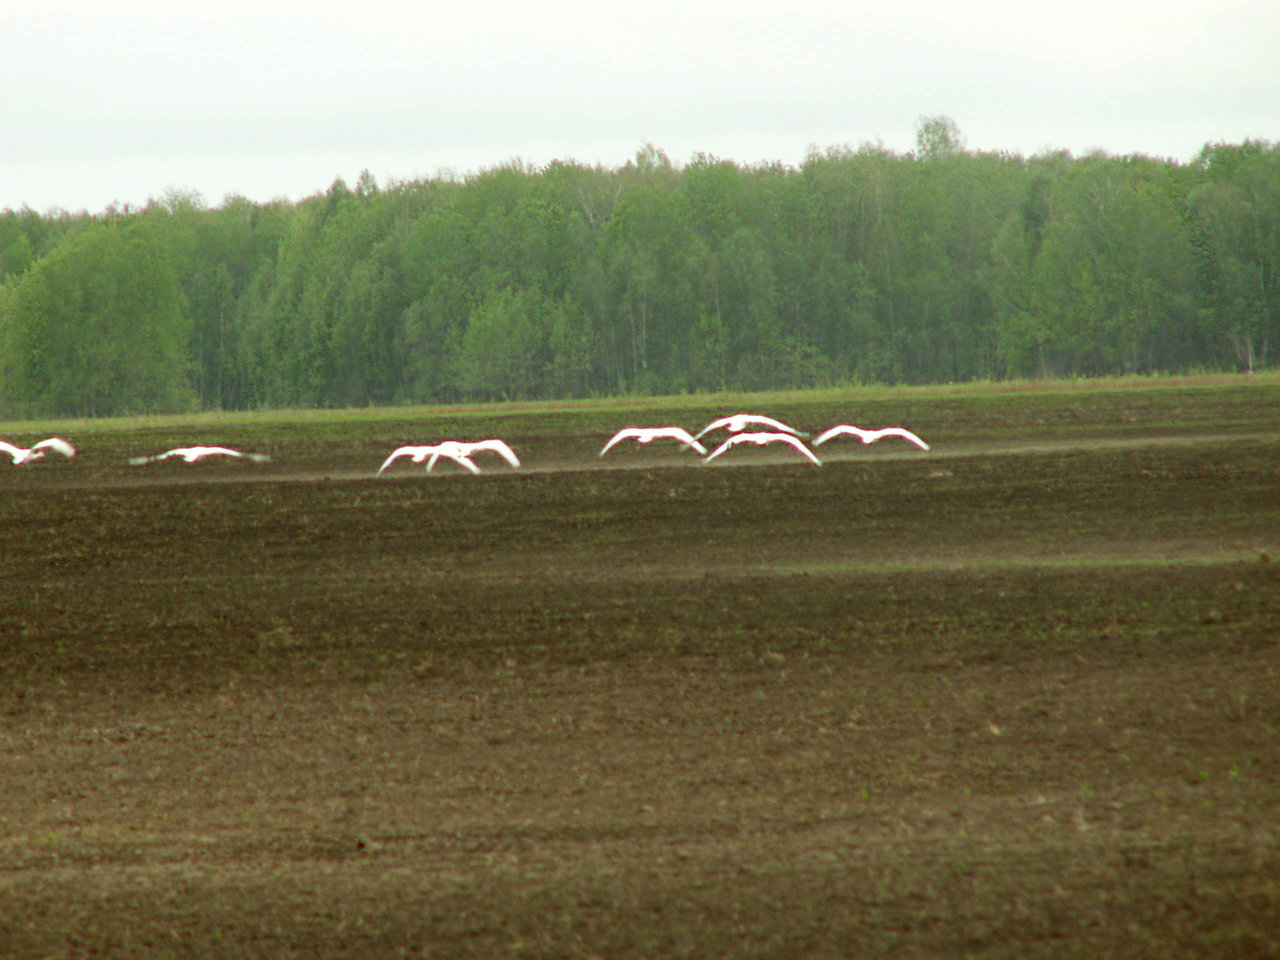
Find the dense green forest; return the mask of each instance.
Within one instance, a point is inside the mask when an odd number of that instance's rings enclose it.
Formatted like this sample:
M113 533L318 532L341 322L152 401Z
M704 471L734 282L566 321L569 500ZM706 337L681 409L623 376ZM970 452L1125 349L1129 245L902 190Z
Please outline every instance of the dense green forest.
M198 196L174 191L140 209L112 209L99 213L0 211L0 414L11 417L111 414L205 408L308 407L791 387L860 382L908 382L1262 367L1280 331L1280 147L1261 141L1208 145L1191 164L1133 156L969 152L948 117L921 119L915 150L901 155L873 145L813 150L798 169L780 164L747 166L698 154L681 168L652 146L616 170L561 161L537 169L515 162L467 176L379 184L368 174L299 202L254 203L234 195L211 208Z

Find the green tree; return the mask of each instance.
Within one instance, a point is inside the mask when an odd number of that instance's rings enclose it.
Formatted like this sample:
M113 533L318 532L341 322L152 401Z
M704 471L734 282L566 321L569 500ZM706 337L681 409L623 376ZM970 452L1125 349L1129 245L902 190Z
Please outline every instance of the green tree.
M955 121L946 115L922 116L918 120L916 128L916 152L919 159L927 161L952 158L964 152L964 139Z
M182 292L158 233L149 222L125 220L76 233L27 271L6 296L11 355L10 370L18 389L7 389L10 404L32 414L63 416L93 416L191 409L195 399L188 380L188 327L183 314Z
M464 393L486 399L522 399L538 395L542 386L542 376L547 366L547 304L537 292L508 289L489 295L472 312L455 361L459 386Z
M623 186L619 201L601 236L601 251L608 268L612 309L605 325L610 339L608 350L615 359L613 382L631 392L648 393L674 389L678 377L673 374L684 367L688 328L696 318L696 271L700 261L701 240L692 227L686 196L681 192L681 176L664 153L649 145L621 173Z
M1239 145L1219 144L1205 147L1197 161L1201 180L1190 200L1207 242L1208 262L1205 269L1203 298L1216 321L1217 331L1232 344L1238 364L1248 370L1265 363L1269 345L1280 337L1280 147L1261 141L1248 141Z
M1053 201L1055 216L1046 228L1034 270L1030 310L1044 321L1046 353L1055 372L1094 374L1154 370L1187 361L1177 348L1194 318L1194 258L1177 193L1170 191L1163 163L1135 157L1121 160L1097 156L1075 163L1057 184Z
M11 277L15 277L26 271L34 261L34 257L30 242L19 221L17 216L10 213L0 214L0 283L3 283Z
M352 189L340 180L301 203L252 204L235 196L210 209L199 196L172 192L142 210L114 208L98 216L0 211L0 398L10 410L77 406L67 391L87 383L86 410L183 403L187 375L202 406L335 405L798 385L846 381L955 380L986 376L1112 372L1223 363L1262 365L1280 330L1279 153L1265 142L1213 145L1191 167L1137 157L1046 155L1030 158L969 152L954 121L942 115L919 118L915 151L902 156L877 145L813 150L798 170L779 163L747 167L701 154L679 169L652 144L616 170L561 161L539 169L515 161L468 177L379 184L366 172ZM134 322L144 295L186 343L129 359L115 344L122 317ZM101 369L77 369L66 344L83 341L118 367L137 363L144 376L116 384ZM123 262L147 244L156 256L133 289L125 290ZM137 384L154 380L156 362L179 378L142 398ZM172 278L178 284L176 322L165 298Z
M591 372L597 358L598 348L597 338L589 318L569 296L563 300L546 304L548 311L545 322L547 330L547 365L545 373L546 394L557 397L578 397L587 395L591 388Z
M688 354L691 387L701 390L722 390L729 384L730 357L730 339L727 326L720 314L703 308L689 333Z

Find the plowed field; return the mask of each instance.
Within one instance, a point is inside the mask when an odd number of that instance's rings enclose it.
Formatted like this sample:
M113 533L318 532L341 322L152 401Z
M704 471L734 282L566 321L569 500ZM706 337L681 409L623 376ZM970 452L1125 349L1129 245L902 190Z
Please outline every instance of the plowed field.
M604 437L543 428L513 442L527 467L484 461L484 475L406 465L372 476L393 440L282 430L269 438L272 462L122 465L123 438L100 455L81 437L82 457L0 471L0 956L428 957L1280 956L1280 432L1241 427L1130 426L1101 435L993 427L931 450L833 445L821 469L778 450L745 450L708 465L656 446L595 457Z

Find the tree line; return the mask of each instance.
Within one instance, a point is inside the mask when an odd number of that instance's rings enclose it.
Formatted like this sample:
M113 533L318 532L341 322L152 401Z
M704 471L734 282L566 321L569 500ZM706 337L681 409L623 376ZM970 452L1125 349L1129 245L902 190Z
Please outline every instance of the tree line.
M798 168L780 164L742 165L700 154L681 167L651 145L618 169L559 161L537 169L516 161L470 175L378 184L368 173L299 202L254 203L236 195L211 208L197 195L173 191L141 208L88 213L0 211L0 414L54 416L272 406L324 407L649 393L1262 367L1280 333L1280 148L1265 141L1207 145L1192 163L1132 156L970 152L948 117L921 118L915 150L900 155L877 145L812 150Z

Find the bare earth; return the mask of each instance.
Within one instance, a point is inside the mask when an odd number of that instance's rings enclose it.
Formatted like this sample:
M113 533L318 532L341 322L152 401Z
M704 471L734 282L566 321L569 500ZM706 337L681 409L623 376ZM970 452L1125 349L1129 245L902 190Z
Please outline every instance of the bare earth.
M373 480L375 465L320 446L264 464L157 464L141 473L85 457L0 473L0 772L0 957L856 957L1280 957L1280 436L1256 432L1087 442L832 450L821 470L769 449L702 466L669 450L637 448L599 462L598 439L540 437L525 471L487 462L485 476L407 466Z

